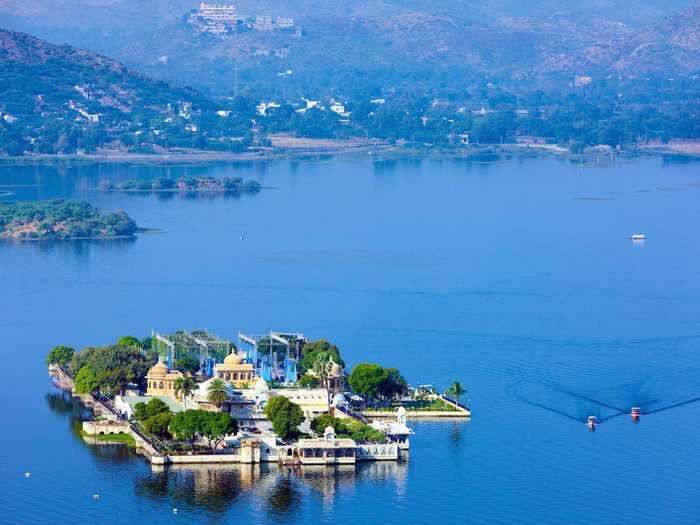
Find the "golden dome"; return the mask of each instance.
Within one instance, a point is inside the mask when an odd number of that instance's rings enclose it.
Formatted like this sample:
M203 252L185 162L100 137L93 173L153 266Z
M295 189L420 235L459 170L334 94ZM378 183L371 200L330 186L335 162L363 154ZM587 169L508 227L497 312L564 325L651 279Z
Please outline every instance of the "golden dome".
M235 352L232 352L224 359L223 364L228 365L239 365L243 363L243 357L242 357L234 351Z
M167 375L169 371L167 365L160 360L148 371L148 376L163 376Z

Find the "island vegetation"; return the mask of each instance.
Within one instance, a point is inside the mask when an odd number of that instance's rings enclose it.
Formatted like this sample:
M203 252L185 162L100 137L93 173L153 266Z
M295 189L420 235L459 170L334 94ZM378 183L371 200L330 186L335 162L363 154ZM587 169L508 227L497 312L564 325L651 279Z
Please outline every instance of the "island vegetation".
M57 199L43 201L0 203L0 239L11 240L60 240L81 239L132 238L138 230L137 225L124 211L104 212L86 202L74 202Z
M243 179L239 177L228 177L218 178L205 176L172 178L162 176L152 179L134 179L115 184L108 181L101 181L98 186L101 191L134 192L196 192L219 193L248 194L258 193L262 186L256 181Z
M299 436L299 426L304 420L304 414L299 406L283 396L272 397L267 404L264 410L265 415L270 421L276 434L283 440L288 440Z

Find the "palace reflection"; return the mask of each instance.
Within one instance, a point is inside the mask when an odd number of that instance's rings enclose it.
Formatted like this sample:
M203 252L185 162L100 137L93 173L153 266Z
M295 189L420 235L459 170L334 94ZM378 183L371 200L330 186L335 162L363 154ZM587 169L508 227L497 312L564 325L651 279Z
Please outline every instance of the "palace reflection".
M353 492L357 483L395 483L398 493L403 493L406 482L408 464L392 462L376 462L357 465L294 467L279 466L275 464L233 465L178 465L162 466L152 465L149 472L136 479L135 488L137 495L157 500L168 499L181 508L189 506L203 508L214 513L224 513L240 499L244 499L269 515L278 518L290 517L303 503L306 499L321 500L324 508L329 508L337 495L344 491Z

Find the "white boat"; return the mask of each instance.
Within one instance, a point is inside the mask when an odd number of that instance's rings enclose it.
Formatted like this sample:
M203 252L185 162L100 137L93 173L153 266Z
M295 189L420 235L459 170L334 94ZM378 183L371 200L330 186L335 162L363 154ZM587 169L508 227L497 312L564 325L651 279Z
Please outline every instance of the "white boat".
M634 241L641 241L646 240L646 235L644 234L633 234L631 238Z

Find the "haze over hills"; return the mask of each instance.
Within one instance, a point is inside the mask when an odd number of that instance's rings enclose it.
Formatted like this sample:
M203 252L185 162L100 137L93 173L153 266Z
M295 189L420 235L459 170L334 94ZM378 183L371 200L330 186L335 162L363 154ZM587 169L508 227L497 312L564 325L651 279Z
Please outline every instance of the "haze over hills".
M130 0L58 0L52 16L48 0L0 0L0 8L9 24L36 25L39 33L57 40L94 42L93 49L115 49L109 56L67 45L59 45L19 32L0 30L0 149L6 153L65 153L106 148L132 152L208 150L227 153L268 151L279 134L318 139L373 139L431 147L460 148L474 144L500 144L526 140L559 145L577 152L599 144L614 147L675 139L700 139L700 2L664 17L656 0L636 0L632 5L614 0L585 3L492 1L483 3L417 0L328 3L309 0L292 0L290 4L241 2L236 8L193 7L192 0L137 2ZM611 17L617 12L627 23Z
M105 52L150 75L184 85L193 84L219 94L232 91L234 84L234 66L238 67L241 81L252 89L266 89L272 93L321 89L323 85L346 81L348 75L369 75L372 83L383 83L392 70L405 70L510 77L514 79L570 79L575 75L643 74L658 75L688 74L700 70L700 54L697 49L699 10L684 0L570 0L493 0L489 1L407 0L379 0L326 2L318 0L262 1L243 0L234 4L238 14L292 17L298 32L248 31L222 38L199 32L187 19L199 0L0 0L0 24L31 32L55 42L64 42ZM280 82L279 73L292 70L294 77ZM686 8L679 16L672 12Z

